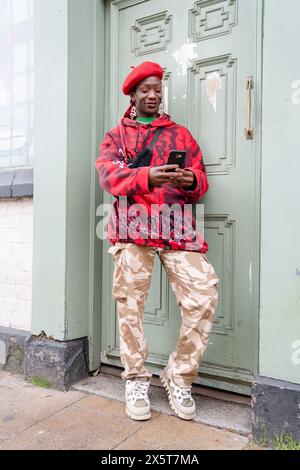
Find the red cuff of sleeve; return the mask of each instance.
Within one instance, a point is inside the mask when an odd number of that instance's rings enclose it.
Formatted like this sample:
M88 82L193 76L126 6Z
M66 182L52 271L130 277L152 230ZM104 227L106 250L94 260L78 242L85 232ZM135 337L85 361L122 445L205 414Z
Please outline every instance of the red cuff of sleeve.
M197 193L198 193L199 189L199 180L196 173L194 172L192 168L184 168L190 171L194 174L194 178L196 179L196 184L195 188L191 190L187 188L183 189L190 195L193 195Z

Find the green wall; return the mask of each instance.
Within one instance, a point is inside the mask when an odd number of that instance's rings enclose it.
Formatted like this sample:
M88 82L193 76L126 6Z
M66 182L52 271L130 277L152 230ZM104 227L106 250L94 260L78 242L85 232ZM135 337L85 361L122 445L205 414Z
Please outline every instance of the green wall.
M260 328L260 375L293 382L300 383L300 347L300 219L299 215L300 191L300 130L300 90L296 94L292 84L300 80L299 36L300 0L289 0L284 6L280 0L266 0L264 16L263 85L262 163L261 242ZM293 103L293 92L298 100L298 104ZM298 355L292 345L297 346Z
M104 4L97 0L35 0L35 79L36 87L35 120L34 211L33 291L32 314L32 334L38 334L43 330L49 336L59 340L76 338L88 335L92 328L97 328L97 321L91 320L94 307L100 312L97 296L101 293L93 287L100 284L96 265L99 261L100 245L99 240L95 241L95 207L99 191L96 191L94 162L96 158L97 143L102 136L102 129L98 109L103 109L103 93L97 91L96 83L97 79L101 88L101 81L97 74L100 67L96 46L103 47L102 37ZM98 22L100 17L100 31Z
M35 130L34 185L33 258L32 325L32 333L39 334L43 329L48 335L58 339L63 339L65 335L65 270L66 248L65 243L66 221L66 180L67 170L66 165L67 143L67 84L68 73L67 62L68 52L67 29L67 0L54 0L50 3L46 0L35 0L34 5L35 22L34 27L35 35L34 39L35 55Z
M68 5L68 115L67 130L68 134L67 157L67 193L69 197L67 204L66 244L66 326L68 339L88 335L89 297L90 272L89 268L90 230L90 220L95 207L91 207L91 187L93 172L93 162L92 147L93 129L92 124L95 107L92 82L94 69L93 60L93 1L69 0Z

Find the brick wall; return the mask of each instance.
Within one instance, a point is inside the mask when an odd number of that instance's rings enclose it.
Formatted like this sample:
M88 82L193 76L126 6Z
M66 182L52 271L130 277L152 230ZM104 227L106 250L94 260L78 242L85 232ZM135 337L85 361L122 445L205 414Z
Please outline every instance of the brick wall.
M1 198L0 201L0 326L8 327L26 330L30 330L31 324L31 304L32 270L33 210L33 200L30 196L21 198Z

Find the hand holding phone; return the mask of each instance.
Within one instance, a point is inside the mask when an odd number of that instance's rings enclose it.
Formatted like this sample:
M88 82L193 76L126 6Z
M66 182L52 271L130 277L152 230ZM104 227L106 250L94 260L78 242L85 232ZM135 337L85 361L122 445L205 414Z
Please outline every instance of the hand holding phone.
M162 184L171 182L175 179L177 179L180 175L180 169L179 169L177 164L170 165L166 165L150 167L149 172L149 185L154 186L159 186ZM168 171L169 173L166 172Z
M183 168L184 163L186 156L186 151L180 150L170 150L167 164L176 164L180 167L178 168ZM167 172L172 172L175 170L171 169L168 169L164 171Z

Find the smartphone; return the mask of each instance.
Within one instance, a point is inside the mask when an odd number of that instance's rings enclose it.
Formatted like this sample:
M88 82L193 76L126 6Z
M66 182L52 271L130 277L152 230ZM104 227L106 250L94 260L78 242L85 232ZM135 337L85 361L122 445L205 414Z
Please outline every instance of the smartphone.
M167 164L178 164L179 166L179 168L183 168L184 163L186 156L186 151L178 150L170 150L168 159ZM166 170L166 172L174 172L174 169L169 169L171 170Z

